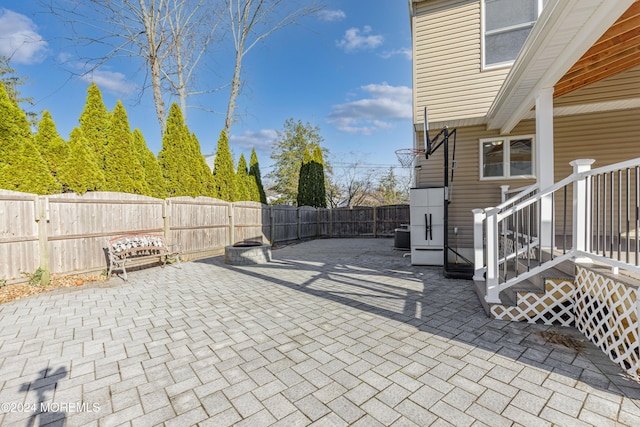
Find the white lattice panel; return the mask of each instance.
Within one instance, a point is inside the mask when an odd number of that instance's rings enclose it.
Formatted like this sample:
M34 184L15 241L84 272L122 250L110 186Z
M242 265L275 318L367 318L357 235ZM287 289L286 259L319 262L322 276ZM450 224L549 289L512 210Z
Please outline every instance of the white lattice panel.
M573 316L575 286L573 281L565 279L550 279L545 279L545 286L546 292L543 294L531 292L517 292L517 306L491 305L491 311L492 317L500 320L517 321L532 323L540 322L549 325L553 324L565 326L574 326L574 314Z
M640 310L639 293L638 289L612 280L587 269L578 266L576 282L575 307L576 326L581 333L604 352L628 373L637 379L640 375L640 347L638 314Z

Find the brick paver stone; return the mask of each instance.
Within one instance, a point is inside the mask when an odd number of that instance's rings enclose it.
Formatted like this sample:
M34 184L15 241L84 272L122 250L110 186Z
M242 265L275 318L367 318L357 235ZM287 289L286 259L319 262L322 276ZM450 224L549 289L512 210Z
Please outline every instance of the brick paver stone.
M228 266L221 256L182 263L182 269L153 267L130 272L128 283L114 277L107 282L56 290L0 305L0 424L92 426L128 425L135 426L363 426L492 425L606 425L635 426L640 418L640 386L588 341L583 352L543 341L537 333L550 328L542 325L497 321L486 317L471 281L445 279L440 268L412 266L405 252L393 250L393 239L321 239L272 249L273 261L262 265ZM574 329L554 327L555 331L577 337L581 334Z

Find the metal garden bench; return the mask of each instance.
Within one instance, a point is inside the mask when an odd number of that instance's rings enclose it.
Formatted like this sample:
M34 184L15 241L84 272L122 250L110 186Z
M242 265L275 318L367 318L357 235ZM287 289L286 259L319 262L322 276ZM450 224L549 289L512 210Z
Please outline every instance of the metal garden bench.
M179 264L181 260L180 257L181 253L179 245L167 245L164 236L159 234L128 234L114 237L108 240L107 245L109 260L108 278L114 269L123 271L124 280L127 281L127 277L126 266L131 264L140 265L147 261L155 259L162 263L162 268L169 262L176 263L178 268L182 268Z

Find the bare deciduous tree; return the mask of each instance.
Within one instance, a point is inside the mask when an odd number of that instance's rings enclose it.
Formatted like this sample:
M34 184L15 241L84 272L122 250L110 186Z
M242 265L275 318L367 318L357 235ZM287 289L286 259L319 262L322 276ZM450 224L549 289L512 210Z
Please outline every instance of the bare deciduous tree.
M225 122L225 130L228 134L231 127L235 120L236 103L242 84L241 73L243 57L261 41L277 30L295 23L302 17L318 12L322 7L318 4L314 3L304 6L298 6L291 0L225 0L226 19L232 33L235 52L235 62L230 95Z
M164 132L166 111L164 99L164 82L168 84L169 91L178 96L184 115L187 105L187 97L196 92L189 92L189 86L197 65L211 40L216 26L209 18L216 15L209 8L216 4L205 0L72 0L65 2L50 0L47 6L49 11L73 28L73 43L82 47L92 47L100 45L106 48L106 52L100 51L98 56L89 57L82 51L78 57L89 67L82 70L82 74L94 73L99 66L116 57L137 57L144 60L146 73L150 80L160 131Z
M333 174L329 179L329 183L327 192L327 196L332 207L348 207L361 206L370 204L374 188L375 171L367 166L362 156L355 153L349 153L352 160L344 159L340 162L334 162L334 169Z

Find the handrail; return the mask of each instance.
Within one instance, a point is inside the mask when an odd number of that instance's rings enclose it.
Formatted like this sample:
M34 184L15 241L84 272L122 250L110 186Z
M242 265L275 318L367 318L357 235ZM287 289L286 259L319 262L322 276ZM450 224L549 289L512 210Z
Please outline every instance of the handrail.
M513 191L520 191L516 195L511 197L495 207L498 209L502 209L520 199L524 196L539 188L538 182L534 184Z
M493 208L474 210L474 251L475 267L474 280L486 280L486 301L498 304L501 291L531 275L530 271L542 271L557 263L557 259L571 257L576 260L596 260L604 262L615 269L624 269L640 273L640 257L638 253L638 239L621 239L621 225L624 216L627 229L639 233L640 212L637 207L638 195L633 205L629 202L633 194L640 194L640 157L591 170L593 160L585 159L572 161L573 173L542 191L537 184L520 189L517 194ZM562 245L562 255L554 254L556 233L567 237L567 230L570 237L570 246ZM613 176L601 195L599 180L596 188L593 179L604 174L605 184L608 173ZM627 189L626 202L622 201L623 187L634 184L636 190ZM631 260L629 249L636 246L635 262ZM622 255L626 262L621 259L621 249L626 247L626 256ZM600 252L601 245L609 247L609 257L606 250ZM626 169L626 184L620 175ZM617 250L617 259L613 256L615 243ZM635 225L630 214L635 210ZM572 224L573 230L565 228L568 223ZM613 174L616 170L618 179L614 180ZM630 183L630 172L634 177ZM486 227L486 236L482 236ZM486 246L482 241L486 237Z
M579 173L578 180L584 177L597 175L610 172L633 167L640 166L640 157L633 159L593 169Z
M498 221L509 215L514 213L519 210L531 205L544 197L548 196L567 185L577 180L579 175L574 173L567 177L550 187L546 190L540 192L528 199L503 211L498 213Z

